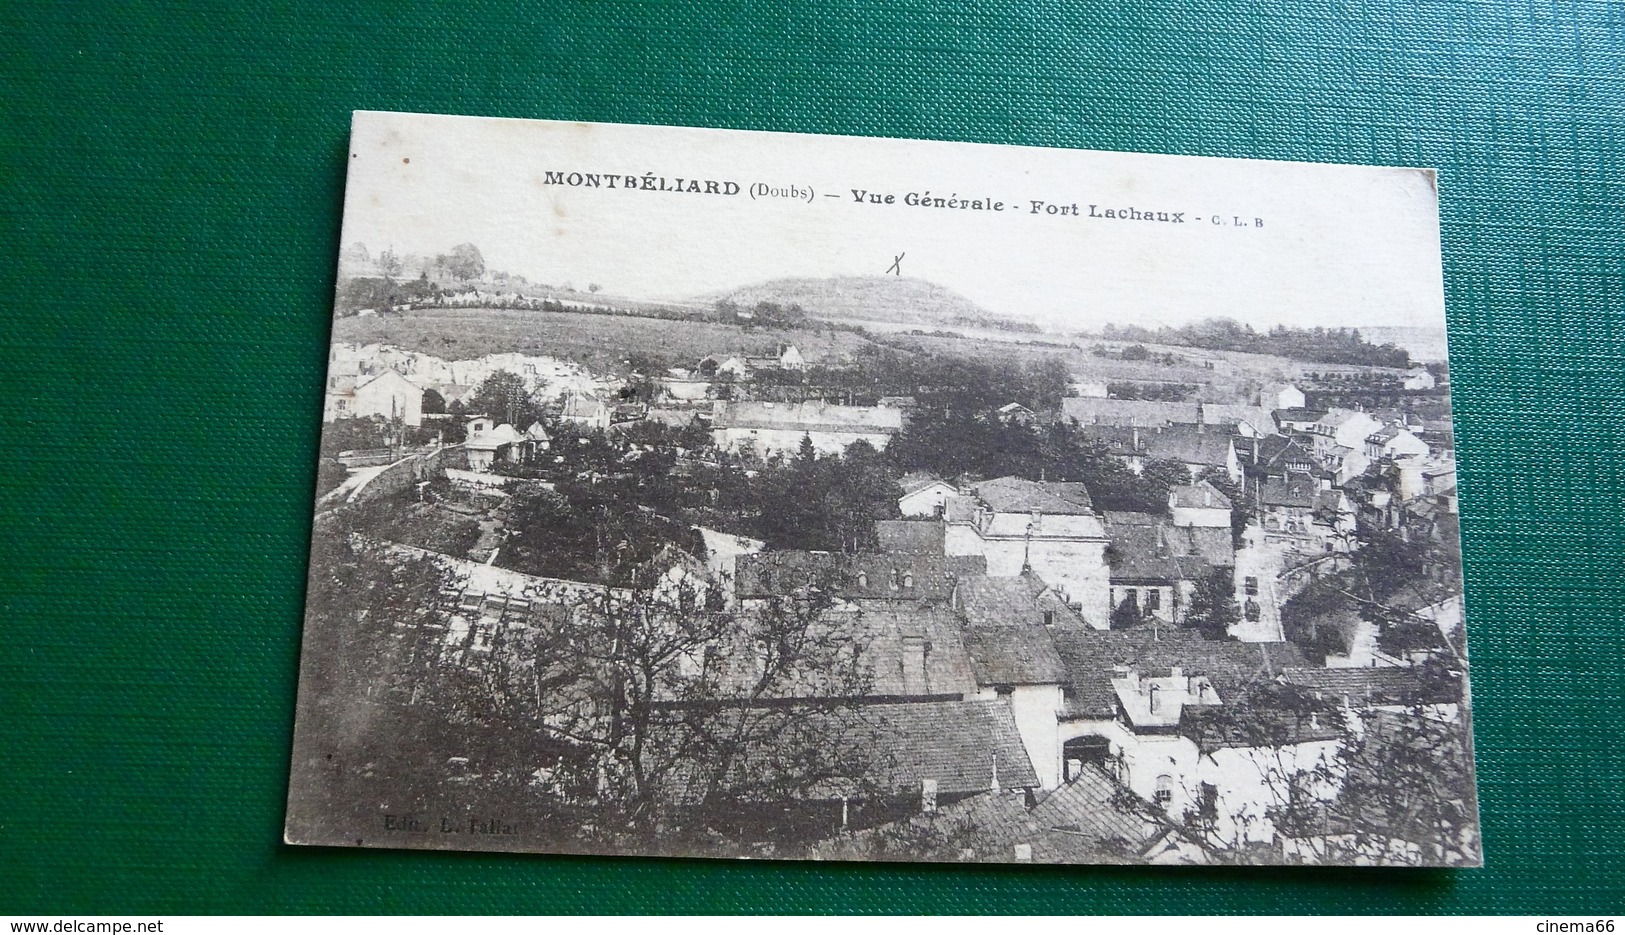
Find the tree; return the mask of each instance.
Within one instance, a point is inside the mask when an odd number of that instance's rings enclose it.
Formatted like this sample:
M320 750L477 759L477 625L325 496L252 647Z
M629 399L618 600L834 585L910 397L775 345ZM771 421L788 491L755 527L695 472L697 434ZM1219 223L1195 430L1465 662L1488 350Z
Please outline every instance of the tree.
M465 281L481 278L486 270L485 262L478 247L471 243L465 243L455 246L447 257L446 270L458 280Z
M542 410L527 389L523 378L509 371L500 370L493 373L482 382L471 401L472 410L483 413L499 423L509 423L522 430L541 417Z
M1140 625L1146 620L1148 615L1142 612L1135 593L1131 590L1128 594L1112 611L1110 617L1110 629L1116 630L1132 628Z
M402 270L402 262L392 248L387 248L378 256L378 269L386 279L392 279L400 274Z
M1216 568L1196 583L1183 625L1200 631L1205 638L1213 640L1229 639L1228 628L1241 620L1240 610L1234 599L1233 580L1228 569Z
M799 829L785 808L809 799L817 788L844 787L855 793L868 789L875 763L864 745L842 741L862 724L854 700L869 684L847 631L826 615L832 603L827 590L816 586L801 598L779 600L757 610L726 614L707 610L709 586L697 583L629 592L608 592L578 608L570 624L550 633L546 654L551 691L540 726L552 738L582 751L573 784L596 786L596 834L635 839L657 849L674 848L676 841L739 840L747 835L787 844Z

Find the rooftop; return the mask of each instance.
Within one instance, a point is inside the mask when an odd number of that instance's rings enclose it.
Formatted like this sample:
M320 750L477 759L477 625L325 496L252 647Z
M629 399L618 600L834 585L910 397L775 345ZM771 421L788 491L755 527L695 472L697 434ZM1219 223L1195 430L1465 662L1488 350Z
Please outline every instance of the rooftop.
M1013 476L1008 476L978 483L973 487L975 496L995 512L1022 513L1036 512L1061 515L1093 514L1092 500L1085 486L1081 483L1035 481Z
M937 520L881 520L876 522L876 531L880 551L891 553L910 553L915 552L943 554L945 533L943 524Z
M1141 626L1123 630L1068 629L1055 631L1054 640L1067 671L1067 713L1074 717L1099 717L1115 715L1118 705L1112 682L1116 666L1125 665L1142 670L1168 670L1177 665L1186 674L1207 676L1224 698L1251 682L1269 677L1287 667L1308 667L1308 662L1292 643L1249 643L1205 640L1198 634L1168 626Z

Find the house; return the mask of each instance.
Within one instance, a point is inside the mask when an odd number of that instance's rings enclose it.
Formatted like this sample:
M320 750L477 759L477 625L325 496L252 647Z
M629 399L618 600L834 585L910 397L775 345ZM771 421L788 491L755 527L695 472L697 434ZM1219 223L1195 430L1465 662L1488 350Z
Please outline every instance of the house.
M750 452L762 457L778 454L793 454L799 450L804 438L810 438L814 450L820 454L840 453L856 441L864 440L880 451L902 430L903 413L895 408L833 405L822 401L794 403L717 401L712 413L712 438L718 448L737 453Z
M1093 864L1119 862L1126 855L1139 855L1148 859L1168 833L1163 824L1148 808L1121 795L1121 788L1101 770L1091 765L1069 778L1064 785L1034 797L990 790L944 803L938 795L914 815L817 845L816 853L823 859L872 859L890 856L892 840L945 840L943 858L971 862L1005 863L1030 861L1047 864Z
M1243 476L1241 463L1231 436L1216 428L1203 425L1174 425L1137 434L1143 449L1143 457L1157 460L1178 462L1186 467L1193 482L1207 471L1220 470L1233 481L1239 482Z
M820 590L846 601L930 602L945 604L952 594L955 581L963 575L985 573L985 565L979 557L907 552L854 554L795 550L777 550L738 555L735 561L735 594L743 602L759 602Z
M1051 635L1058 628L1086 628L1083 618L1040 578L1030 572L1015 577L963 576L955 582L951 605L962 621L962 643L971 661L979 699L1008 701L1024 746L1031 758L1041 789L1058 787L1061 779L1057 757L1056 713L1061 707L1065 670Z
M606 430L611 426L612 414L610 406L603 401L593 396L581 394L570 394L565 400L560 415L560 421L592 430Z
M378 416L410 426L416 427L422 425L422 405L423 389L393 370L386 369L368 378L359 379L347 402L341 398L337 401L340 405L336 410L351 416Z
M1169 505L1173 526L1230 529L1232 524L1232 501L1209 482L1204 480L1194 484L1175 487L1170 490Z
M1429 446L1414 434L1400 427L1389 425L1374 432L1365 439L1364 452L1368 461L1423 457L1429 454Z
M1333 447L1356 449L1363 447L1366 438L1382 428L1383 424L1368 414L1360 411L1332 408L1309 429L1313 449L1317 456L1322 456Z
M705 361L710 361L715 364L713 373L720 379L726 377L738 382L746 381L750 375L750 370L744 360L736 356L730 356L724 359L707 358L701 362L702 372L705 372Z
M708 398L713 384L710 380L688 378L686 374L681 377L669 376L661 379L659 383L661 392L671 401L680 402L695 402Z
M983 556L990 575L1012 577L1031 571L1057 591L1067 603L1080 611L1091 627L1109 626L1109 571L1104 553L1110 541L1084 484L1036 481L1006 476L973 485L966 496L951 498L945 503L945 547L949 555Z
M1200 408L1202 424L1221 427L1238 435L1254 438L1277 433L1277 424L1270 408L1240 405L1203 403Z
M806 368L806 360L794 345L784 345L778 355L778 364L780 368L788 370L801 370Z
M1199 423L1202 417L1200 404L1192 403L1081 397L1067 397L1062 400L1062 418L1080 425L1100 425L1156 427L1182 423L1189 424Z
M1272 414L1278 433L1285 434L1292 432L1309 432L1323 418L1327 415L1327 411L1323 410L1295 407L1275 410Z
M925 472L912 472L899 479L898 484L903 493L898 502L901 514L906 517L940 516L947 498L959 496L959 490L933 473Z
M998 408L996 413L1000 421L1010 424L1030 425L1037 419L1034 411L1027 407L1018 403L1012 402Z
M1265 384L1261 389L1259 396L1259 406L1266 410L1281 410L1302 409L1306 404L1306 398L1303 392L1292 384L1275 382Z
M1291 474L1311 475L1323 471L1312 447L1313 436L1295 434L1264 437L1260 439L1237 439L1238 454L1244 474L1250 486L1270 477L1283 479Z
M469 469L478 472L489 472L497 460L517 462L524 456L525 436L506 423L491 428L489 419L479 419L470 424L471 431L463 446L468 458ZM472 431L475 424L480 426L481 431Z
M1172 816L1212 815L1209 837L1229 845L1273 840L1276 832L1270 817L1286 796L1310 790L1320 798L1335 794L1335 786L1282 788L1282 774L1332 775L1342 736L1330 721L1324 723L1245 701L1284 668L1306 664L1293 645L1209 641L1172 628L1140 627L1116 631L1068 630L1055 633L1055 646L1067 670L1063 709L1057 715L1064 775L1070 777L1097 767L1118 785Z
M1425 367L1416 367L1406 372L1403 383L1404 389L1411 391L1424 391L1436 389L1436 381L1431 372Z
M1265 541L1283 543L1302 550L1316 552L1347 551L1356 525L1353 504L1343 490L1325 489L1314 478L1302 475L1291 475L1284 480L1271 478L1258 485L1256 494Z

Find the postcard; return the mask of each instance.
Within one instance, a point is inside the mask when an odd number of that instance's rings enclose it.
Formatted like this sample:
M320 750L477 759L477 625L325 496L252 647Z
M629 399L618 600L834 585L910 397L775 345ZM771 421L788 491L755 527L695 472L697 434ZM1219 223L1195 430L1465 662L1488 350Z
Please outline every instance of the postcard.
M1433 171L775 133L361 112L354 114L324 409L285 840L306 845L858 861L1475 866L1480 860L1436 177Z

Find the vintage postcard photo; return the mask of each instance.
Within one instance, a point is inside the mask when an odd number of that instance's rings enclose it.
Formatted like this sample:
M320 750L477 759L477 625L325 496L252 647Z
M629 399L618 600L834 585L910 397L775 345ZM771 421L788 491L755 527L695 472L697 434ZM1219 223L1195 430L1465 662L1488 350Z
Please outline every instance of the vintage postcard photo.
M1480 853L1435 174L1428 171L768 133L358 112L354 118L324 408L286 839L297 844L641 855L962 862L1477 866Z

